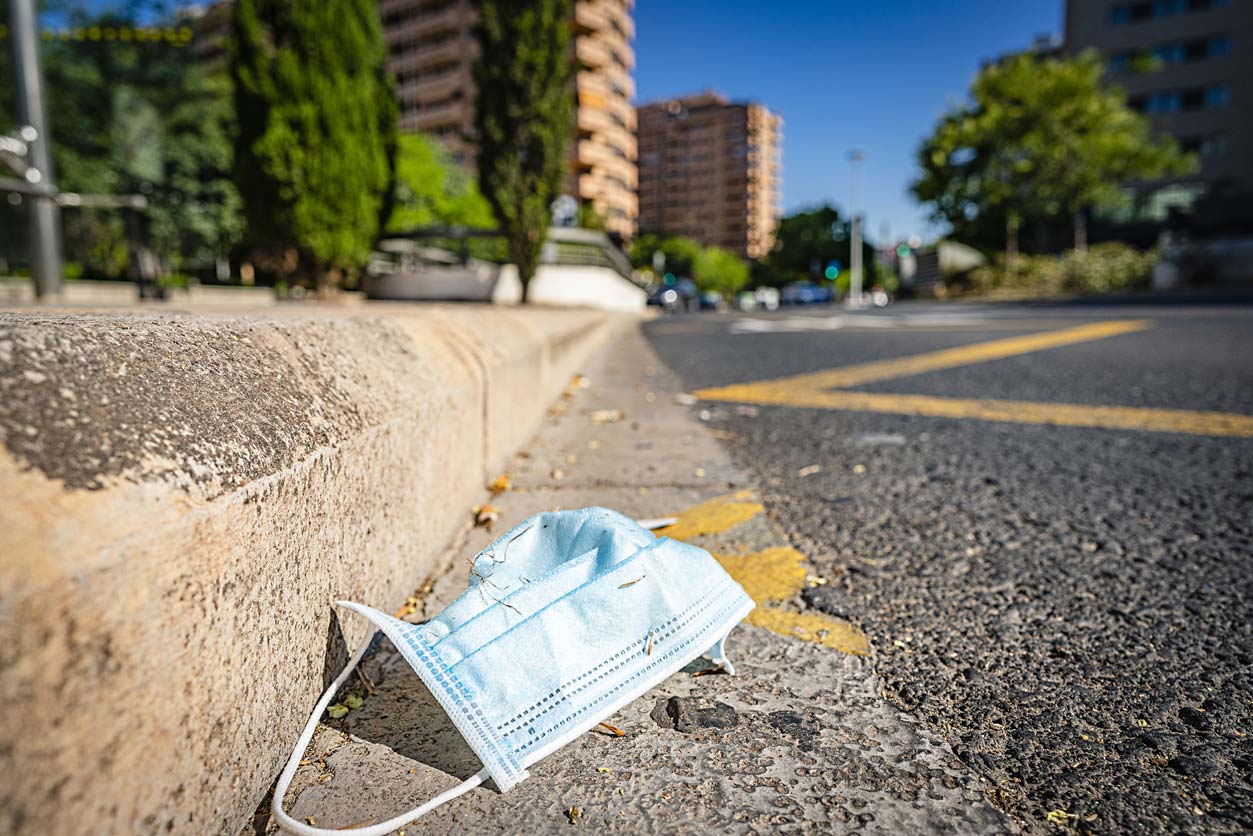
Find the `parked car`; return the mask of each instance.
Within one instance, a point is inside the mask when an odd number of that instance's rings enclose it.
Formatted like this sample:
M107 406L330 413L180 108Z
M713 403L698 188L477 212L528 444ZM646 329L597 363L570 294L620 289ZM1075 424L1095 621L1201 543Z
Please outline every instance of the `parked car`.
M754 291L754 295L759 306L769 311L777 310L780 304L780 293L777 288L769 287L759 287Z
M829 289L822 288L810 281L800 281L788 285L783 288L781 295L781 303L796 305L831 301L832 296Z

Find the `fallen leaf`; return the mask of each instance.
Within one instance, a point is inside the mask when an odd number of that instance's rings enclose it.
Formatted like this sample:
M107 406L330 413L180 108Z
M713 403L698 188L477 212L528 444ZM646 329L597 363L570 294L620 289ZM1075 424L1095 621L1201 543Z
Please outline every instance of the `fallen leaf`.
M591 412L591 419L593 423L600 424L616 423L622 421L625 417L625 413L619 409L602 409Z
M598 723L598 727L602 727L608 731L613 737L624 737L626 733L622 730L605 722Z
M358 694L350 694L344 699L343 704L349 709L355 709L361 707L364 701Z
M490 531L493 523L499 518L499 509L489 504L475 505L472 510L474 517L476 526L483 527Z
M487 487L490 492L495 495L505 492L511 489L511 480L508 474L502 474L491 481Z
M328 707L327 712L328 716L334 719L339 719L343 717L348 713L349 709L343 705L339 704L334 704Z
M1075 814L1070 814L1060 809L1056 809L1046 813L1046 820L1050 823L1055 825L1064 826L1068 824L1070 819L1079 817Z
M626 588L631 586L637 583L647 577L642 575L638 578L621 584L617 587L620 589Z
M600 773L604 773L608 774L612 772L608 767L599 767L595 770Z
M573 825L577 824L580 813L578 806L572 806L566 813L570 824Z

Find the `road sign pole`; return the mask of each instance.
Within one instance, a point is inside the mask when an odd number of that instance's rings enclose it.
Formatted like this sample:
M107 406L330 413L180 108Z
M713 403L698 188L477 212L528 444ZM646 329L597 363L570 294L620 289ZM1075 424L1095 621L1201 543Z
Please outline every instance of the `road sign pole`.
M860 150L855 150L849 153L853 168L853 214L851 223L850 258L850 295L849 304L853 307L860 307L862 303L862 285L863 281L862 266L861 191L861 164L865 154Z
M59 210L56 203L43 89L43 80L38 51L37 21L34 0L10 0L11 35L14 51L18 116L19 123L34 128L34 139L29 145L29 162L38 175L26 179L42 184L47 194L27 196L30 209L30 255L36 294L40 299L59 294L61 288L62 270L59 235Z

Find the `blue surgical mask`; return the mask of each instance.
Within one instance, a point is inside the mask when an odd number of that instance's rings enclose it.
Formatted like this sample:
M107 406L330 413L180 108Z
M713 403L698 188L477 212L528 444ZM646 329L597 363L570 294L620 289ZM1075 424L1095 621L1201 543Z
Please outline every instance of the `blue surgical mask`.
M358 603L339 604L367 618L388 637L426 685L485 767L477 775L420 807L379 824L352 831L358 836L381 836L490 779L505 793L528 776L528 767L590 729L701 655L734 672L722 649L725 637L755 606L739 584L703 549L655 535L625 516L603 508L537 514L504 535L474 559L467 591L432 620L415 626ZM282 800L321 715L364 654L368 639L320 700L276 786L272 812L285 829L306 836L318 836L338 832L309 826L285 814Z

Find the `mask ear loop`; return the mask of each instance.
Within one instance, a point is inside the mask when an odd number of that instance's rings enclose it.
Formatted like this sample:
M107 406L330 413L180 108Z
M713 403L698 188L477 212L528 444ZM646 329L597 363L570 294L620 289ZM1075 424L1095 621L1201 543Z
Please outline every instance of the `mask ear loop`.
M341 836L346 832L359 836L382 836L404 826L428 812L484 783L490 776L486 768L460 784L409 811L384 822L365 827L348 830L315 827L292 818L283 808L282 803L303 755L313 737L319 720L332 699L360 662L369 646L376 631L372 631L352 656L343 671L322 695L315 708L275 786L271 810L282 829L300 836Z

